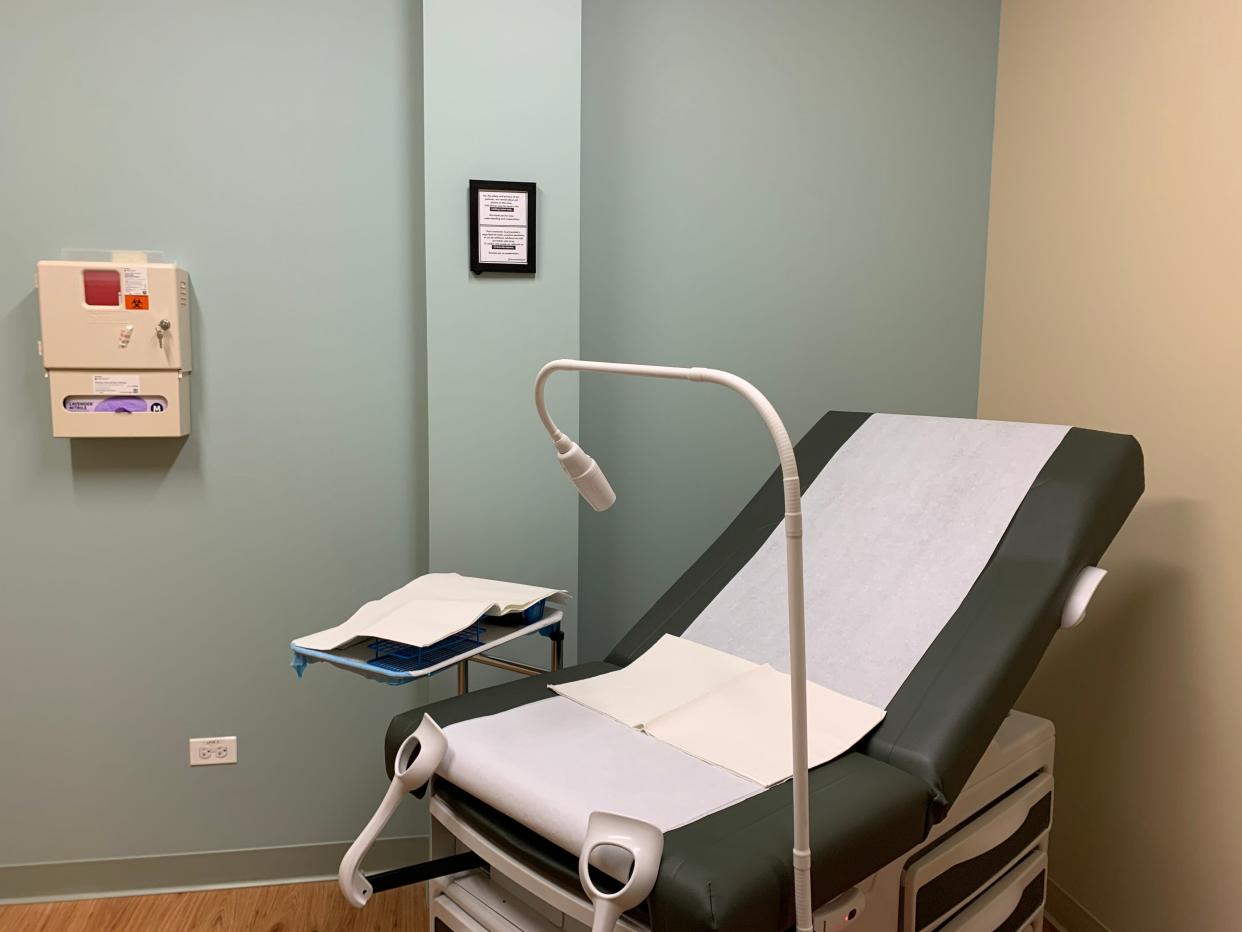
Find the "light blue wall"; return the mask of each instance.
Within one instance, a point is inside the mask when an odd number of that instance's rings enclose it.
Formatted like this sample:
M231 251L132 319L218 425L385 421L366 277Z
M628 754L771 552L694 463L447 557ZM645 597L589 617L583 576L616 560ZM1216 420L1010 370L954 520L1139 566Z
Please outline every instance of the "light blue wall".
M379 746L388 717L413 703L414 695L314 667L300 683L288 668L290 638L341 621L363 601L409 580L425 558L422 447L420 13L404 0L174 3L5 0L0 13L0 493L0 865L345 840L356 834L385 785ZM51 438L47 390L35 350L38 331L33 265L64 247L162 249L190 270L196 299L192 434L187 441L66 441ZM188 768L189 736L238 734L240 763L236 767Z
M575 492L562 475L533 407L533 378L548 359L578 353L581 12L580 0L540 0L515 4L501 0L427 0L424 7L427 312L429 375L429 517L431 568L526 581L577 591L577 508ZM537 275L474 277L468 269L467 190L469 179L534 181L538 184ZM548 392L555 417L567 432L577 428L577 387L569 377ZM509 651L513 656L546 663L547 644L535 639Z
M582 348L584 357L727 368L748 377L769 395L797 437L831 408L974 415L977 395L999 0L922 3L875 0L748 2L744 0L588 0L584 6ZM583 444L605 468L620 498L613 511L581 515L582 655L601 656L732 518L776 463L761 423L740 400L717 388L597 378L584 380L581 397Z

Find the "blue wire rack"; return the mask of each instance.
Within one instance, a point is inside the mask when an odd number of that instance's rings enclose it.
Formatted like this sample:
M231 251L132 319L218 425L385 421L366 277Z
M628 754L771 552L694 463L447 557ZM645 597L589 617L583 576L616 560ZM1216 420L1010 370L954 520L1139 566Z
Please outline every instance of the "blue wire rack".
M368 645L374 652L370 665L392 672L404 673L428 668L474 648L482 643L483 626L481 617L472 626L433 644L419 647L384 639L376 639ZM501 618L518 618L527 623L541 619L545 610L546 600L541 600L522 612Z
M375 652L370 665L392 672L408 672L427 668L478 646L481 642L483 627L477 620L472 626L445 639L423 647L413 646L390 640L378 639L367 645Z

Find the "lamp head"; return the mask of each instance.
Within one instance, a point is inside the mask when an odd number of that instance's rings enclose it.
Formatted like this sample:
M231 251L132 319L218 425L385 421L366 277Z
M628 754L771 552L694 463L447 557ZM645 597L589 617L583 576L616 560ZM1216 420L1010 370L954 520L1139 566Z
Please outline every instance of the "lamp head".
M595 511L605 511L616 502L616 495L607 478L594 460L573 441L562 433L554 442L560 464L583 498Z

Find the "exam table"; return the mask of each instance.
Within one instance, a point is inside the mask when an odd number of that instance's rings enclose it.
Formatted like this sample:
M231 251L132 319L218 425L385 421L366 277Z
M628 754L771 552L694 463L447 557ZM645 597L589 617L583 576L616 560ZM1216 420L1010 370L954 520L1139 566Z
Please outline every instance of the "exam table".
M888 704L883 722L850 752L814 769L809 776L815 928L963 932L1038 929L1044 901L1047 835L1052 815L1053 729L1045 720L1010 711L1058 628L1078 621L1082 573L1096 564L1144 490L1142 450L1132 437L1071 428L1041 468L979 577ZM626 914L620 927L654 932L785 930L793 925L793 888L788 865L791 842L789 783L784 783L666 833L658 877L647 901ZM431 883L428 903L435 930L536 930L590 928L591 909L579 883L578 858L442 777L431 783L432 856L455 871ZM398 715L387 730L384 753L390 775L398 748L428 715L443 728L548 698L548 685L616 670L634 660L665 634L681 635L748 562L781 521L780 472L773 474L724 532L631 629L605 659L469 693ZM795 447L804 492L870 414L830 412ZM615 881L591 873L601 888Z

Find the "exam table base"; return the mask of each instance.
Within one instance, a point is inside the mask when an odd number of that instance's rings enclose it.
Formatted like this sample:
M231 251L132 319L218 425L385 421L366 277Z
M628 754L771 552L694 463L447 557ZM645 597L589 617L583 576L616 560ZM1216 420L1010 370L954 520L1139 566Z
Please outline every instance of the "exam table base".
M1055 733L1050 722L1016 711L1009 716L948 815L922 843L816 912L816 932L850 929L859 932L1033 932L1042 930ZM570 889L541 875L470 828L443 799L431 799L433 859L473 853L487 865L431 880L428 889L430 929L444 932L590 932L592 909L580 889ZM1016 829L1044 798L1047 823L1033 823L1039 831L982 877L977 887L941 915L920 922L918 891L954 867L977 858L979 864ZM649 932L647 927L625 916L616 928L625 932ZM848 919L849 909L860 905L854 919Z

